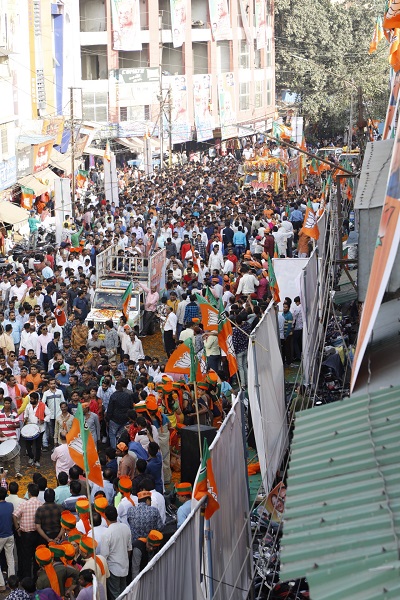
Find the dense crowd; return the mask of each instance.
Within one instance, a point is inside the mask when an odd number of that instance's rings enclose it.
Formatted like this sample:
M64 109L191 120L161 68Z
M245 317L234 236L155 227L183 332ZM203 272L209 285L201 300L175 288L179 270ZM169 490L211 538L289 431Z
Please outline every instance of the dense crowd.
M311 241L302 227L307 200L318 204L320 192L310 184L294 190L253 189L238 172L239 162L231 156L207 159L201 164L193 162L141 179L131 167L118 170L119 199L111 204L105 200L102 166L91 170L85 187L79 190L74 213L65 219L60 247L36 251L38 218L33 210L29 219L31 252L22 260L11 249L1 277L0 346L0 456L2 466L17 479L21 477L21 446L28 456L28 466L36 468L25 498L21 498L16 480L0 487L0 549L4 549L11 600L37 596L51 600L51 590L60 597L77 586L79 600L88 599L95 572L100 584L100 598L116 599L128 582L140 572L165 541L170 524L164 495L173 488L178 501L177 526L190 514L192 488L188 482L171 484L180 478L180 429L198 423L219 427L229 406L232 392L247 387L247 342L271 299L267 257L309 256ZM109 245L123 256L148 256L159 248L166 248L165 289L161 291L139 282L145 293L141 328L132 328L124 315L118 324L108 321L101 332L87 319L96 285L96 256ZM89 483L70 457L67 439L79 403L99 453L104 482L102 487ZM233 327L233 344L239 372L232 376L215 332L207 330L202 322L198 294L220 301ZM279 321L283 357L287 365L301 356L302 319L299 298L285 299ZM198 356L204 356L208 376L194 388L187 378L166 372L166 357L190 337ZM54 462L58 485L53 490L39 471L42 452L48 451ZM155 357L145 354L143 347L159 322L164 346ZM255 145L254 152L269 151L266 145ZM0 571L0 592L6 588ZM89 517L92 510L93 531Z

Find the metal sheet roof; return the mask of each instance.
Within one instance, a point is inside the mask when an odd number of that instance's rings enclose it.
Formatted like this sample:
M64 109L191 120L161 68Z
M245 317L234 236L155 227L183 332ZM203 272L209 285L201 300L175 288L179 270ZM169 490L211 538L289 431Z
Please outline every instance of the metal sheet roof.
M354 397L334 404L314 408L297 414L288 479L282 547L282 579L308 577L312 600L369 598L369 600L400 597L399 541L400 535L400 387L394 387Z

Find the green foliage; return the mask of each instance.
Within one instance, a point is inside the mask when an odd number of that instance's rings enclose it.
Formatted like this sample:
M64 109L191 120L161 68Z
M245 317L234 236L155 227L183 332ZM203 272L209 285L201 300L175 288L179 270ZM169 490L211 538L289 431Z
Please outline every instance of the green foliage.
M384 119L389 93L388 45L385 39L380 42L377 53L369 55L368 51L377 15L376 5L363 4L358 0L349 3L335 2L328 0L279 0L275 5L276 67L276 88L298 94L300 109L308 125L312 124L322 131L333 133L342 133L348 118L351 95L354 99L355 114L357 107L357 87L362 86L365 118Z

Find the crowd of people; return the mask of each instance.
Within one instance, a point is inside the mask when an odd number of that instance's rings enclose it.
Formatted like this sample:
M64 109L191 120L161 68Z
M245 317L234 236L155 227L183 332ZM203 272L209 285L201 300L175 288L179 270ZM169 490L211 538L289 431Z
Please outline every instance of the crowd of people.
M90 171L89 180L76 201L74 215L66 218L60 247L34 250L38 217L32 213L29 220L31 250L24 259L10 253L0 279L0 463L16 480L22 476L21 447L28 457L28 467L35 470L25 498L20 497L17 480L0 486L0 549L4 549L11 600L37 596L52 599L42 591L50 587L59 597L79 589L78 599L87 600L96 573L102 598L116 599L128 582L140 572L165 541L166 515L165 494L173 488L176 500L178 527L190 513L192 485L186 482L178 483L180 466L180 430L197 423L220 427L234 391L247 388L247 341L271 299L268 272L268 257L308 256L312 244L302 226L307 200L318 204L320 192L311 181L297 190L256 189L239 181L237 159L217 157L200 164L193 162L140 179L129 166L118 171L119 201L107 203L102 185L101 166ZM139 282L145 293L142 328L132 328L123 315L118 324L109 319L101 332L87 319L96 285L96 255L112 244L122 255L147 256L158 249L166 248L165 290L152 289ZM104 482L102 487L89 483L70 457L67 439L79 404L98 451ZM203 326L198 297L209 295L222 304L233 328L233 345L239 370L233 375L216 333ZM302 325L300 299L285 299L279 322L284 362L300 359ZM193 386L186 377L166 372L167 358L190 337L198 356L203 356L208 372L205 380ZM40 473L42 452L51 452L58 484L52 489ZM156 356L144 353L156 321L160 323L164 348ZM0 592L6 588L0 571ZM92 510L93 531L88 516Z

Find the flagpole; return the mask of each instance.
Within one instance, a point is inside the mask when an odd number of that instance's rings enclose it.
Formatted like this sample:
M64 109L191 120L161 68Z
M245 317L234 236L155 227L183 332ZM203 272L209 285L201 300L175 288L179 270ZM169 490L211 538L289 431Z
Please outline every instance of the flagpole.
M95 541L94 532L93 512L92 505L90 497L90 490L88 477L89 473L85 471L86 487L87 495L89 503L89 519L91 527L93 540ZM95 575L98 580L98 568L96 560L96 548L94 543L93 545L93 556L95 568ZM100 600L99 588L100 587L96 586L96 596L94 593L95 588L93 585L93 599Z

